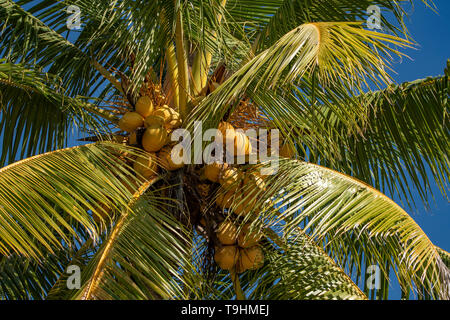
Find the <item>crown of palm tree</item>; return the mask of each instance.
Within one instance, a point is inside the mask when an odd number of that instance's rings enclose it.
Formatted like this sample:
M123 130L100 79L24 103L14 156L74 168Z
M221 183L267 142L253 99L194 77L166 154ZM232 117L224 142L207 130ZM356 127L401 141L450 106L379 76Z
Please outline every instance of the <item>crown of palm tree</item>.
M416 188L426 205L432 183L437 183L443 195L447 197L449 170L448 106L450 63L442 76L396 85L389 76L392 56L403 56L402 50L415 45L404 25L403 1L383 0L204 0L30 1L0 0L0 133L2 137L0 183L0 299L388 299L390 278L395 275L404 297L450 299L450 253L435 246L405 210L382 193L400 196L406 208L411 209L416 203L411 191ZM136 162L150 159L140 143L144 129L137 129L135 142L117 127L123 114L134 111L140 96L149 97L158 108L167 105L181 115L182 127L194 133L195 122L202 121L202 133L226 121L237 128L278 129L284 144L292 148L294 156L280 159L277 173L263 178L264 189L238 179L230 187L235 191L226 210L217 205L229 193L223 186L205 179L203 164L187 165L177 170L163 170L150 178L135 172ZM233 244L239 254L239 263L221 270L213 257L223 247L216 235L222 221L232 222L241 233L244 228L262 235L256 247L264 254L263 263L246 271L240 267L248 250ZM382 31L367 30L364 23L369 5L377 5L392 18L381 17ZM68 31L68 5L80 7L82 29ZM81 269L81 288L68 289L67 266L78 265ZM72 130L89 133L88 144L66 149ZM379 288L368 286L366 267L375 265L381 270ZM248 179L265 163L233 166ZM250 213L239 216L235 213L250 203ZM162 166L160 153L156 161Z

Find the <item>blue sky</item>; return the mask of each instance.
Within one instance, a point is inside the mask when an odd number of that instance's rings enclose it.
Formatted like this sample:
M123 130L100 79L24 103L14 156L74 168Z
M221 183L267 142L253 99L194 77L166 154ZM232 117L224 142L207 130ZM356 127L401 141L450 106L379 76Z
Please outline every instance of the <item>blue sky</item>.
M450 16L450 1L446 0L433 0L438 9L438 14L427 8L420 1L415 1L416 4L414 8L408 7L410 14L407 25L410 32L414 39L420 45L416 50L412 50L403 51L413 60L407 59L393 63L393 68L397 73L393 78L398 82L410 81L431 76L442 75L447 61L450 57L450 28L449 24ZM450 238L448 233L450 230L450 205L446 199L442 196L438 188L434 185L433 192L436 201L431 203L431 207L429 211L423 210L419 201L416 212L409 212L435 244L449 251L450 249Z

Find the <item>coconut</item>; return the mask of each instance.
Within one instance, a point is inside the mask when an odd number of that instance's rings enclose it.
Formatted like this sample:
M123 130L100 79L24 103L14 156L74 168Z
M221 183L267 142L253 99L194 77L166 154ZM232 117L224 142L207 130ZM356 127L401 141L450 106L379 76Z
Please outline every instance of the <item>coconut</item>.
M128 112L126 113L125 113L121 119L120 119L118 124L120 129L124 131L131 132L135 131L138 127L142 127L144 124L144 119L139 113L135 112Z
M244 185L246 188L250 188L264 190L265 188L265 183L263 179L258 173L254 172L250 173L247 173L244 178ZM247 186L251 186L252 187L247 187Z
M225 193L221 193L217 196L216 200L216 203L219 207L223 209L230 208L232 204L234 197L234 190L233 192L232 190L228 192L224 194Z
M226 164L221 164L217 162L215 162L205 166L204 170L204 174L207 179L212 182L217 183L219 182L219 178L221 171L227 168L229 166L225 163Z
M136 112L140 114L141 116L145 118L151 114L154 110L154 106L151 98L147 96L144 96L139 98L136 104Z
M153 112L152 114L146 117L144 121L144 124L145 128L148 128L149 126L156 125L164 126L165 120L162 116L156 115Z
M220 122L218 129L222 135L223 139L223 144L226 145L234 145L235 138L236 132L234 128L230 123L226 122Z
M239 249L235 246L224 246L220 247L216 247L215 252L214 259L221 269L227 270L231 270L235 266L238 259L239 253Z
M158 169L156 161L156 155L154 154L149 154L149 155L145 157L141 156L136 159L133 166L135 171L142 176L147 179L151 178L157 174L157 169Z
M162 106L164 107L158 109L154 111L152 115L162 117L164 120L164 124L167 129L173 129L177 128L181 126L182 122L181 118L178 112L171 108L166 105Z
M254 270L260 268L264 263L264 256L263 252L259 246L255 246L248 248L239 251L239 258L237 263L236 270L239 274L247 270Z
M168 139L168 135L166 130L163 125L165 121L159 117L154 117L151 116L146 118L146 122L149 119L148 125L146 130L144 133L142 140L142 145L145 150L149 152L154 152L158 151L166 144ZM148 118L152 117L151 119Z
M162 149L161 150L158 155L159 157L161 166L168 171L173 171L182 168L185 164L182 162L181 164L177 164L173 161L171 153L172 153L172 148L171 146L167 146ZM182 161L183 154L183 149L180 149L179 157L180 157Z
M236 243L238 238L238 231L236 227L232 222L228 221L224 222L223 222L219 225L218 230L216 234L218 239L224 245L231 245Z
M241 232L239 234L238 239L238 243L239 247L243 248L247 248L252 247L258 244L262 237L262 234L256 231L250 232L250 224L245 224L242 228Z
M239 187L239 183L238 182L241 178L242 173L237 169L230 167L226 169L221 171L219 175L219 182L222 186L224 188L228 190L235 190Z
M248 155L251 153L252 149L249 139L244 133L238 131L238 132L235 133L234 146L234 154L237 156L241 156Z

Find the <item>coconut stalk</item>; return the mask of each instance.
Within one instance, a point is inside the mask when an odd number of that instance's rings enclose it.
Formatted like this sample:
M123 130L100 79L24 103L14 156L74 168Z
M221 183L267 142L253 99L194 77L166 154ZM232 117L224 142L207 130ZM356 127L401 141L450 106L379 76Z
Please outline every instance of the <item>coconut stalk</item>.
M178 111L180 110L179 105L179 92L178 75L177 56L176 58L175 48L172 42L170 42L167 47L166 56L168 68L169 77L169 81L171 84L171 86L173 94L173 103L175 107Z
M189 87L188 66L188 61L186 52L185 48L183 27L181 10L179 10L177 14L177 20L175 34L176 54L178 70L178 78L179 100L179 108L180 114L182 119L185 120L188 113L189 112L187 107Z
M95 60L93 59L91 59L92 64L97 71L108 80L109 80L112 85L122 94L124 94L123 89L121 84L108 70Z
M194 96L200 95L207 83L208 76L208 72L212 58L211 52L199 50L196 56L192 67L193 87L193 92ZM221 0L221 6L225 7L227 0ZM217 18L219 23L220 23L222 19L222 15L220 13ZM213 32L213 39L216 40L216 32Z
M234 267L231 271L230 269L230 276L232 280L234 289L236 294L236 299L239 300L246 300L246 298L244 293L242 290L240 283L239 277L235 270L235 268Z

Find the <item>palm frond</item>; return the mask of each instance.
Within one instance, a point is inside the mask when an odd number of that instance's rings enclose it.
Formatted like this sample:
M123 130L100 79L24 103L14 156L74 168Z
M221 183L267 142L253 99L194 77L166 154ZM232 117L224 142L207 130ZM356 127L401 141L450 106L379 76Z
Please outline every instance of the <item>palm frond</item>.
M30 69L23 65L10 63L0 59L0 133L2 137L2 147L0 161L2 167L6 162L11 163L15 160L41 153L65 147L69 132L74 129L90 129L96 132L107 131L107 127L101 119L114 120L114 116L108 112L77 98L72 98L67 96L59 78L51 74Z
M27 5L31 1L23 1L16 3L10 0L0 0L0 27L2 31L0 35L0 43L1 47L0 56L14 62L36 64L42 69L46 68L48 72L59 75L70 95L78 95L89 96L91 87L98 81L110 80L120 91L120 86L113 76L95 60L91 53L84 52L65 38L61 33L67 32L66 25L67 17L64 17L64 29L61 30L61 26L57 29L60 33L52 29L39 19L21 7ZM55 2L43 3L43 7L38 4L39 10L43 10L43 16L52 15L52 10L44 11L46 4L50 7L54 6ZM66 15L65 10L59 10L60 20L62 15Z
M361 133L349 134L347 128L328 107L320 108L316 115L333 128L327 136L328 143L318 145L313 154L323 154L338 149L338 154L316 158L320 163L363 180L381 190L388 190L391 195L397 194L408 201L415 202L410 190L415 186L425 204L431 192L429 169L443 195L447 196L449 169L448 151L450 138L448 128L449 76L428 78L390 87L384 90L368 93L356 98L353 102L362 106L368 113L360 125Z
M407 13L404 6L408 1L412 5L413 1L369 0L356 1L350 0L331 0L326 2L310 0L275 0L267 1L261 0L253 1L229 0L227 6L229 13L234 19L243 23L251 21L248 25L248 29L255 29L255 33L259 35L257 39L257 46L260 50L266 48L276 42L285 33L299 25L311 22L334 21L365 21L368 17L367 12L367 8L372 5L376 5L382 9L381 22L381 28L385 31L393 32L397 35L409 35L404 22ZM433 9L435 7L425 0L424 3ZM389 15L389 19L385 18Z
M70 275L66 272L68 266L73 265L83 266L89 258L92 240L88 239L78 250L64 246L53 253L46 252L44 258L39 262L31 260L16 254L2 257L0 263L0 271L2 276L0 278L0 300L32 300L55 299L60 291L67 290L66 281Z
M151 193L144 194L153 181L149 181L140 188L139 193L134 194L134 199L130 205L134 211L124 211L97 253L83 271L82 278L82 288L70 296L77 299L172 299L183 298L187 292L195 295L196 288L191 285L181 271L183 267L188 270L194 270L189 261L190 247L186 233L175 219L165 211L158 208L158 197Z
M264 250L267 257L266 266L256 272L254 276L249 275L249 281L244 286L249 293L249 299L280 300L306 300L311 299L330 300L364 300L368 298L334 261L304 233L298 230L281 243L282 247L277 250Z
M321 166L293 160L280 160L278 172L266 179L267 187L266 191L261 191L255 196L255 191L250 191L248 186L243 186L244 197L235 199L232 209L249 201L249 197L254 195L258 200L253 210L262 210L258 218L272 226L281 226L285 237L287 237L300 226L318 243L323 243L326 252L344 268L347 262L356 263L362 267L365 258L372 264L378 264L385 274L389 274L386 265L392 270L396 270L396 274L403 291L415 290L414 285L421 291L423 287L435 298L445 298L449 295L447 277L450 272L443 262L431 241L412 218L398 205L381 193L364 183L353 178ZM357 254L348 255L349 250L354 247L358 249Z
M252 59L236 72L210 95L194 108L190 119L201 120L208 125L215 125L228 111L234 107L235 99L241 98L247 90L253 91L259 88L267 90L304 77L308 78L315 77L325 87L331 83L345 91L361 91L363 86L367 84L367 79L378 83L375 75L387 82L389 78L386 69L386 65L382 55L399 54L396 50L389 48L387 44L391 44L403 47L407 45L405 41L395 37L362 29L358 23L309 23L301 26L287 33L272 46L262 52Z
M132 170L126 163L127 158L119 153L128 150L131 155L139 155L138 151L115 144L105 142L55 151L23 160L0 169L0 233L0 253L7 255L15 252L25 257L39 259L44 253L43 248L52 254L54 248L61 247L63 241L68 244L74 243L71 238L77 239L77 228L85 229L93 239L98 239L98 227L89 213L98 209L100 203L107 203L112 207L127 207L128 199L132 196L123 182L129 179L131 185L138 182L140 178L132 176Z

